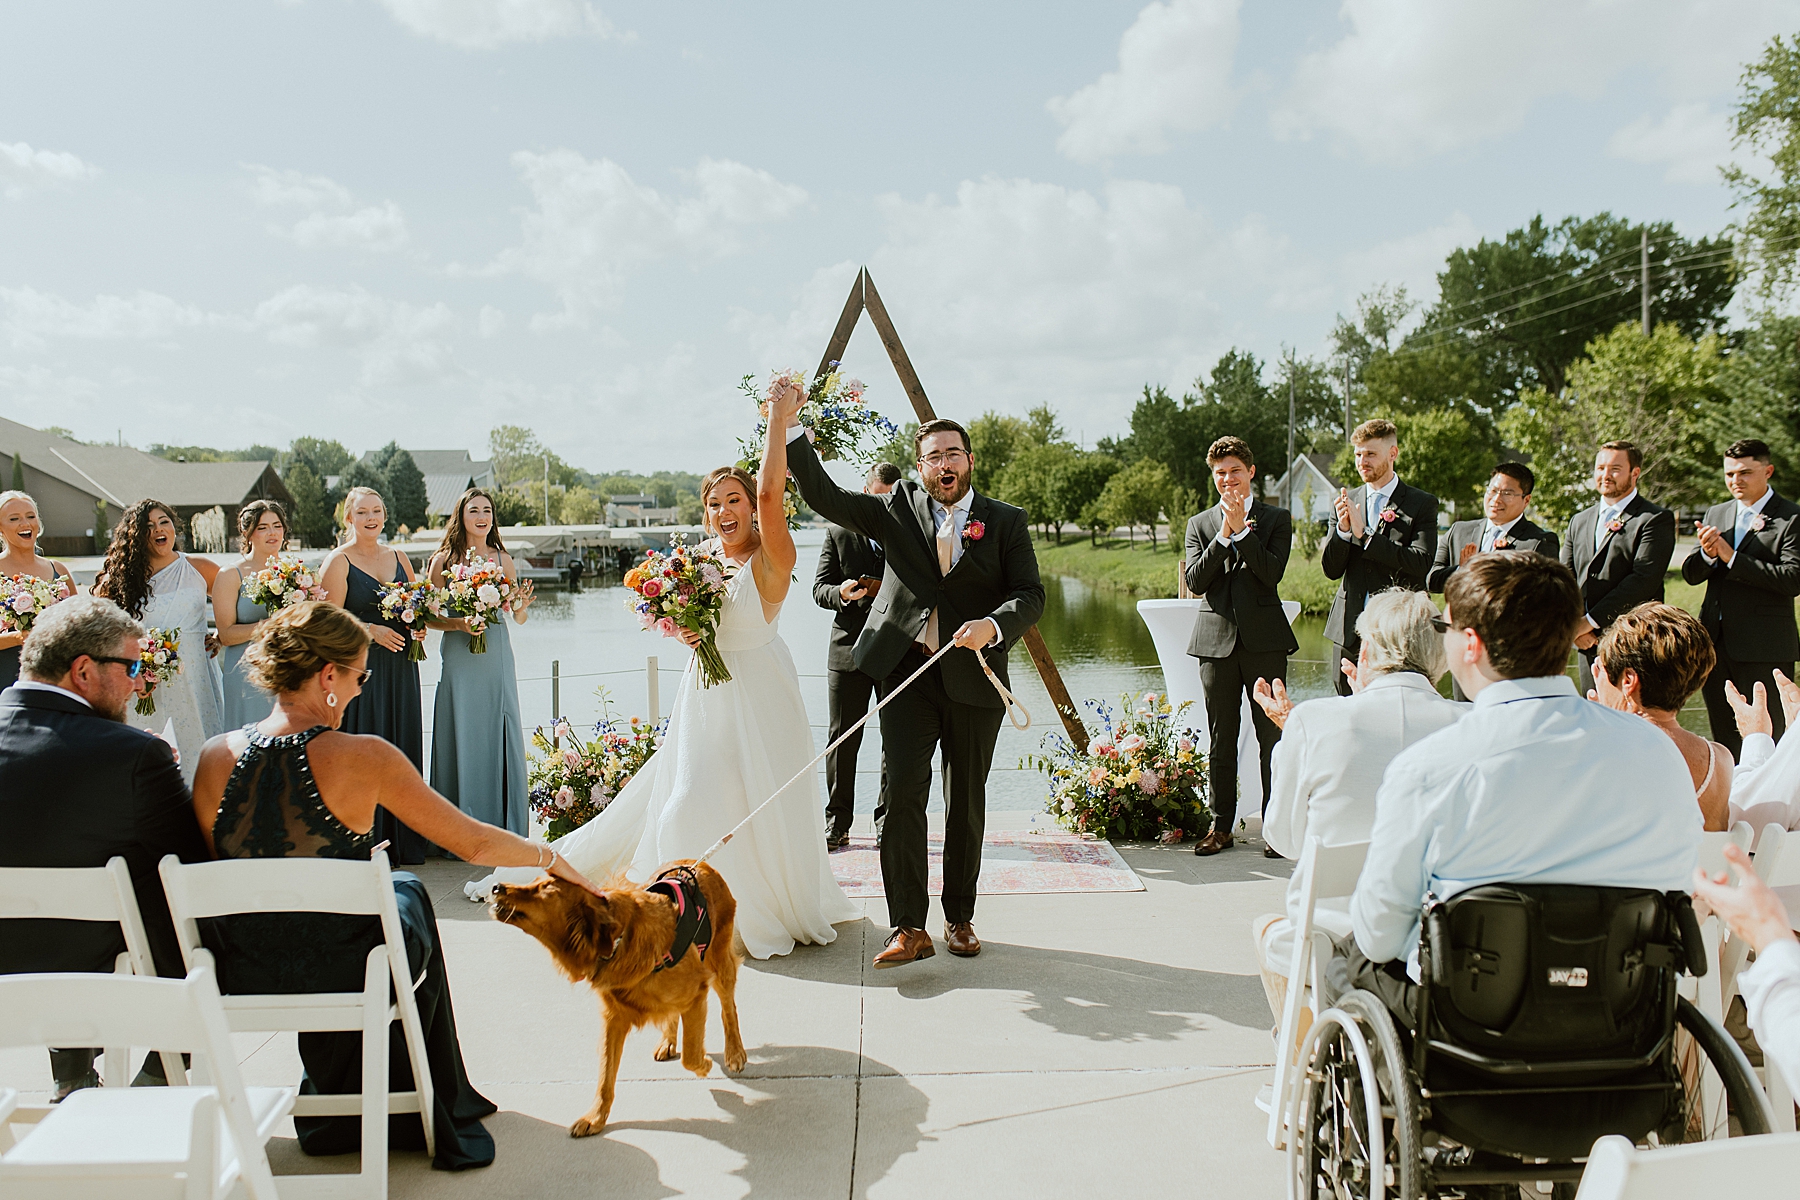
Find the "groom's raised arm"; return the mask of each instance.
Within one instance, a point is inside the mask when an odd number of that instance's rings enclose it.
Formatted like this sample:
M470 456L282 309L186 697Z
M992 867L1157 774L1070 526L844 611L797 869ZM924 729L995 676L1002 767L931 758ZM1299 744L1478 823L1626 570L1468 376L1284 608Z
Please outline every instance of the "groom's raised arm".
M809 506L829 521L879 541L888 536L884 521L886 510L884 502L873 495L846 490L830 477L819 460L802 427L796 426L788 432L788 467L798 485L802 497Z
M1006 599L991 615L1008 647L1039 621L1044 607L1045 595L1028 528L1021 513L1018 518L1006 523L1002 560L1008 594Z

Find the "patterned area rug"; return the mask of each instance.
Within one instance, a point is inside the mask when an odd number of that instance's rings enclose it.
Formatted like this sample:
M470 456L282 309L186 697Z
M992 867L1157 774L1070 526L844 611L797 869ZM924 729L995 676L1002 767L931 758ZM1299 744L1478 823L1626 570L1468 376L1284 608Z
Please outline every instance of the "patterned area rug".
M1025 831L990 831L984 839L979 891L980 895L1091 892L1123 892L1144 890L1144 884L1107 840L1085 840L1072 834ZM849 897L883 897L879 855L872 838L853 838L848 846L829 854L834 875ZM941 893L943 840L935 833L929 838L929 894L935 897Z

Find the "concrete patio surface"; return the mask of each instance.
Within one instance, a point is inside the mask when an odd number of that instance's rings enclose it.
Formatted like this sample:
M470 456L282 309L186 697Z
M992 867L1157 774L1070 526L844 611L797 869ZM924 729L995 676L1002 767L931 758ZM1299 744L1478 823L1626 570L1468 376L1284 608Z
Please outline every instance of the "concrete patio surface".
M596 1083L599 1016L592 992L562 979L534 939L494 922L460 890L480 869L436 861L419 870L434 894L466 1065L476 1086L502 1109L486 1122L499 1147L494 1166L457 1175L433 1171L423 1154L394 1152L389 1163L393 1197L828 1198L1070 1197L1109 1194L1279 1197L1283 1157L1268 1148L1254 1093L1271 1078L1271 1023L1246 930L1256 914L1278 910L1289 863L1262 858L1257 840L1207 860L1182 847L1119 846L1147 891L982 897L976 923L985 951L972 961L948 956L877 973L868 964L887 932L883 900L858 901L864 919L840 926L837 942L765 962L747 961L737 996L750 1065L739 1077L724 1075L716 1004L707 1039L715 1067L706 1079L651 1059L656 1031L641 1029L629 1038L611 1124L602 1136L573 1141L566 1126L588 1109ZM292 1035L239 1039L248 1084L293 1083L300 1073ZM270 1147L277 1173L356 1170L357 1158L307 1159L287 1137ZM48 1077L41 1053L31 1059L0 1053L5 1081L20 1087L19 1072ZM1024 826L1028 815L994 813L990 828Z

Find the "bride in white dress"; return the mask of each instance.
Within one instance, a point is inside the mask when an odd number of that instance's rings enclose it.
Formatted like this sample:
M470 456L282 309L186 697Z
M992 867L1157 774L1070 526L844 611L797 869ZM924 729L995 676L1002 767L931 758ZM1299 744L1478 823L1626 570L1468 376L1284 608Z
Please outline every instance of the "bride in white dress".
M730 583L715 641L732 680L701 689L696 662L689 662L660 748L601 814L555 844L566 861L596 882L623 873L640 884L671 860L697 857L803 768L816 754L791 654L778 632L779 612L789 590L796 554L783 508L787 448L770 436L760 472L765 488L736 467L714 470L701 487L708 529L718 536L708 547L739 568ZM824 844L823 810L815 772L808 771L708 861L725 877L737 902L736 928L749 954L759 959L789 953L797 943L827 944L837 936L833 924L857 918L856 908L833 878ZM471 896L484 894L495 876L471 887Z

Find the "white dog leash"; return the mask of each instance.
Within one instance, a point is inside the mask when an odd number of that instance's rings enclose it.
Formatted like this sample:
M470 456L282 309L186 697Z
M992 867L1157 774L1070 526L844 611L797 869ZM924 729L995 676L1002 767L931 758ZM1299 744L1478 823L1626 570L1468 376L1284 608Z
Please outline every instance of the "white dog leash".
M808 773L822 760L848 738L857 732L884 707L956 646L955 641L946 643L899 686L893 689L859 720L831 743L804 767L754 809L742 820L697 858L697 862L706 862L771 803ZM971 650L977 657L985 674L1000 696L1009 720L1019 731L1029 729L1031 721L1030 713L1000 681L985 657L979 650Z

